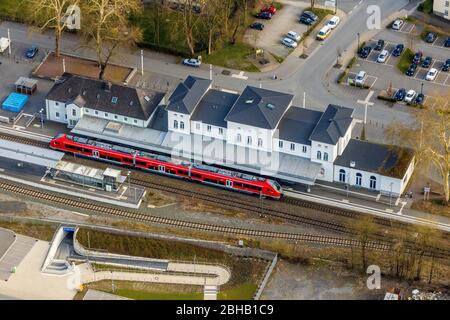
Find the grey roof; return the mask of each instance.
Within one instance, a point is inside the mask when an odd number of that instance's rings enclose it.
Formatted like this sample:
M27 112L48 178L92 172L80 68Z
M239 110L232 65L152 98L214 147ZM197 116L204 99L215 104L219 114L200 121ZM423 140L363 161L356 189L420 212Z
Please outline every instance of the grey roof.
M312 131L313 131L323 113L318 111L292 106L286 113L283 117L278 127L279 131L279 139L298 143L308 145L312 144L309 139Z
M270 129L275 129L286 110L290 105L293 99L293 95L255 87L247 86L235 103L235 104L226 117L225 120L261 128Z
M339 138L344 136L352 121L353 110L354 109L330 104L325 111L311 135L309 140L312 140L329 144L334 145L338 142Z
M164 97L166 93L149 90L143 90L118 84L114 84L101 80L84 77L65 73L61 78L56 81L54 85L48 93L46 99L66 103L64 104L73 103L80 107L84 107L101 111L143 120L147 120L153 113ZM117 98L117 102L113 102L113 98Z
M184 81L177 86L171 96L170 96L168 105L165 110L176 112L179 112L185 114L191 114L194 110L202 98L208 90L212 82L211 80L196 77L192 76L188 76Z
M355 163L354 169L370 172L378 173L387 176L398 178L403 178L409 165L413 158L414 153L411 149L402 147L379 144L361 140L351 139L345 149L342 155L337 157L334 164L339 166L350 167L350 162L354 161Z
M235 94L217 90L209 90L199 103L196 109L191 118L191 120L196 121L201 121L204 123L212 125L226 128L227 124L225 118L228 113L239 96L238 94Z

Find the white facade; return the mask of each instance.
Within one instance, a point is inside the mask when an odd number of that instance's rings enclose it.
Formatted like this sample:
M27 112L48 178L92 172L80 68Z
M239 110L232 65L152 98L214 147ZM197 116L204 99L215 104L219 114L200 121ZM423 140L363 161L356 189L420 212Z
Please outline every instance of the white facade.
M227 136L227 129L223 127L216 126L204 123L200 121L191 121L191 132L195 134L203 135L203 136L215 138L215 139L226 140Z
M434 0L433 3L433 11L434 13L443 17L450 20L450 0Z
M227 141L228 143L237 145L253 149L270 152L272 151L273 137L275 130L265 129L228 121L227 124Z
M191 133L191 126L190 115L186 115L186 114L169 111L168 112L168 130L180 133L189 134Z

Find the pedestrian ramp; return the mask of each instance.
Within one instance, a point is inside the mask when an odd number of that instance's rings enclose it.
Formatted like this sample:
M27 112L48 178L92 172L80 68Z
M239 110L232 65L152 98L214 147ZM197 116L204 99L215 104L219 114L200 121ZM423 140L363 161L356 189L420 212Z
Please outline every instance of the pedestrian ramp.
M217 286L213 285L205 285L204 288L204 300L217 300L218 288Z
M11 275L15 272L15 268L19 267L20 264L27 254L28 254L35 244L37 240L25 236L17 235L14 242L3 256L0 261L0 280L8 281Z

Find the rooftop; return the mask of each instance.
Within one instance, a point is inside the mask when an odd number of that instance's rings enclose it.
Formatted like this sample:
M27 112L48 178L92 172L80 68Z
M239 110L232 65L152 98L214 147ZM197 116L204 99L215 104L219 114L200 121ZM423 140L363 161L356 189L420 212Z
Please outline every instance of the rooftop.
M209 89L212 82L213 81L193 76L188 76L185 80L176 87L174 91L171 95L166 110L186 114L191 114L195 109L198 104L202 98Z
M293 99L293 95L265 89L247 86L237 100L224 120L266 129L275 129L280 121L283 115L291 104Z
M279 131L279 139L298 143L306 145L310 145L311 143L309 138L312 132L316 126L319 120L323 113L321 112L298 107L292 106L286 113L280 122L278 127Z
M143 90L118 84L111 83L106 81L79 76L65 73L54 85L47 95L46 99L66 103L73 103L80 107L84 107L105 112L108 112L137 119L146 120L150 117L158 106L164 99L165 93L151 90Z
M330 104L325 111L319 121L317 125L310 136L310 140L312 140L332 145L334 145L338 142L339 138L344 136L349 127L353 119L352 117L354 109Z
M403 178L414 155L413 150L396 146L379 144L371 142L352 139L349 142L342 155L337 157L334 164L339 166L350 167L350 163L354 161L355 165L354 168L364 171L376 173L396 178Z

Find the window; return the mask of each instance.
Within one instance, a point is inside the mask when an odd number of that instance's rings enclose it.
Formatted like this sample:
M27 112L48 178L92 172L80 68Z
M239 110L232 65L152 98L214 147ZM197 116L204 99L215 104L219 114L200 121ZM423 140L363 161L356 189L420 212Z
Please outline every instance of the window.
M295 145L296 144L292 143L290 145L290 150L294 151L295 149Z
M279 140L279 148L282 149L283 147L283 141Z
M258 147L262 147L263 145L263 140L260 138L258 138Z
M184 130L184 122L182 121L180 121L180 129L183 130Z
M248 145L252 145L252 140L251 136L248 136L247 139L247 143Z
M57 102L54 103L56 104L54 105L59 106L59 103Z
M116 116L115 114L114 117L117 121L118 117L117 114Z
M317 151L317 159L320 160L322 159L321 151Z
M134 118L134 123L137 124L137 120L135 119Z
M237 142L241 142L242 140L241 134L237 134Z
M89 109L85 109L85 113L89 113Z
M356 173L356 178L355 185L360 186L362 185L362 174L360 173Z
M77 115L77 113L75 109L72 109L72 116L76 117Z
M344 169L340 169L339 172L339 182L346 182L346 173Z
M56 112L55 115L56 118L59 118L60 117L60 113L58 112Z
M173 125L174 129L178 129L178 121L176 120L175 119Z
M98 115L98 111L95 111L95 115Z
M223 128L219 128L219 134L223 135Z
M302 147L302 152L305 153L307 152L307 147L305 146Z
M196 129L199 130L200 130L200 123L196 123Z
M105 117L108 117L108 113L106 111L104 114Z
M324 161L328 161L328 153L326 152L324 152L324 158L323 156Z
M118 100L118 97L112 97L111 101L113 104L117 104Z
M128 118L126 117L124 117L124 121L127 122L128 120Z
M210 132L211 132L211 125L207 125L207 131Z
M370 183L369 188L372 189L376 189L376 178L375 176L371 176L370 179Z

